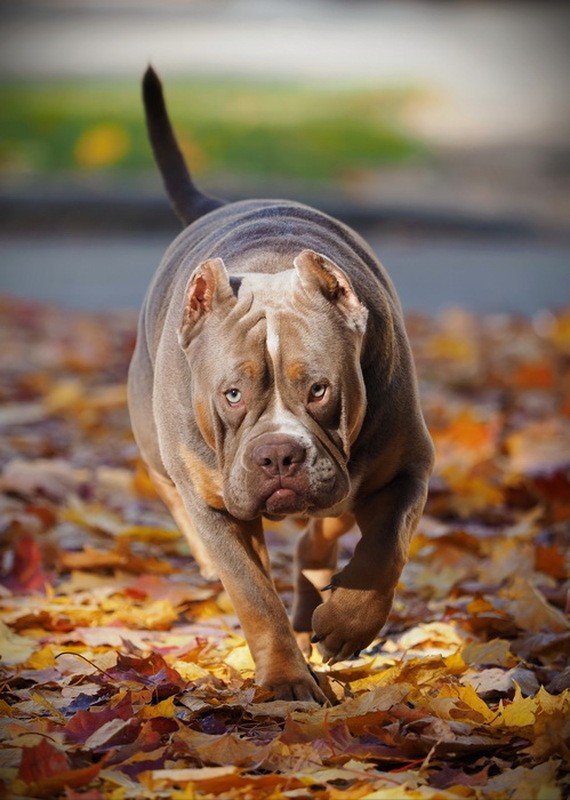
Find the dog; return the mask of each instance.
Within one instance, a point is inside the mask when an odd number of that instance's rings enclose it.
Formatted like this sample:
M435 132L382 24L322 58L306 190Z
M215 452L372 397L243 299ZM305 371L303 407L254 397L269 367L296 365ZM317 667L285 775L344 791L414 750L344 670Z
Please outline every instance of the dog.
M325 662L333 663L353 656L371 643L386 622L413 532L424 509L434 452L419 404L417 381L398 296L385 270L362 238L341 222L301 203L279 200L249 200L227 203L205 196L193 182L172 131L158 75L149 67L143 79L143 97L150 142L171 203L186 227L168 249L144 299L127 385L133 433L154 485L188 542L204 576L220 578L235 608L255 663L257 683L282 700L328 702L303 652L316 642ZM308 519L296 545L294 603L291 623L272 581L262 521L291 515ZM356 525L361 533L351 560L336 573L337 538Z

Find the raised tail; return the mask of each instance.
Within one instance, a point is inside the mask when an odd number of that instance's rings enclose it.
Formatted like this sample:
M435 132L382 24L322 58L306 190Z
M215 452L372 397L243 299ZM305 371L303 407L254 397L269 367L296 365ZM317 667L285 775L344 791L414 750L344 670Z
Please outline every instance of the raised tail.
M143 79L143 98L147 128L155 160L159 168L171 204L178 217L187 225L209 212L223 205L222 201L211 198L201 193L194 183L191 177L171 126L163 95L161 82L153 69L149 65Z

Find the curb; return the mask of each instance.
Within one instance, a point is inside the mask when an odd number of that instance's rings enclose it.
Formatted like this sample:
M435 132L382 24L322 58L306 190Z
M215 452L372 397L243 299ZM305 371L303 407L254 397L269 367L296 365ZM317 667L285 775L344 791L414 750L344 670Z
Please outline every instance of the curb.
M15 235L32 232L42 234L119 234L162 233L173 235L180 231L180 226L164 195L153 192L120 189L100 191L69 186L39 192L29 188L0 192L0 235ZM566 239L570 232L559 227L519 215L485 215L466 208L431 208L421 205L364 204L342 198L302 195L297 194L293 199L315 207L357 228L378 227L405 234L467 236ZM229 201L264 195L243 193L233 198L230 192L225 195ZM287 200L287 194L280 193Z

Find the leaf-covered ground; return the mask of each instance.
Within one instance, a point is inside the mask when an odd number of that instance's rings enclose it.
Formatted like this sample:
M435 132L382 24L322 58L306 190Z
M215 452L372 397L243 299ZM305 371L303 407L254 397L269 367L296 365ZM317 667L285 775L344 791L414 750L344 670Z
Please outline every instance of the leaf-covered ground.
M314 664L340 702L329 708L273 702L254 684L251 659L223 587L201 579L181 537L151 489L131 439L125 403L125 373L134 339L134 314L80 315L4 298L0 305L0 364L1 700L0 793L13 797L89 800L135 798L316 798L324 800L409 798L555 800L567 793L570 722L570 630L566 557L570 514L570 313L545 313L529 321L502 316L481 319L456 310L437 319L411 317L409 323L427 417L437 448L437 464L426 514L417 533L392 615L382 637L357 659L329 668ZM287 604L291 599L290 564L294 529L285 527L268 530L278 588ZM355 539L344 542L344 558Z

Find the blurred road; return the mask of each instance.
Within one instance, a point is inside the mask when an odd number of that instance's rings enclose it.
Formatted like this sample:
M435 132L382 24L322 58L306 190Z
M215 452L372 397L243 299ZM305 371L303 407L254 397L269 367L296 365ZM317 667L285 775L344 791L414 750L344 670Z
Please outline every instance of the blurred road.
M398 290L405 310L435 313L449 307L460 306L481 313L514 312L531 315L543 309L560 307L570 302L570 242L515 241L511 239L461 238L420 238L415 241L369 228L361 230L389 271ZM97 310L139 307L150 279L170 241L170 235L155 235L150 236L72 237L14 237L0 239L0 292L78 309Z
M568 90L570 4L553 3L432 2L339 0L21 0L0 4L0 77L13 78L127 76L137 82L150 60L166 79L175 74L263 79L378 86L409 86L421 89L404 122L408 129L432 143L438 154L445 152L445 169L438 174L430 164L404 174L390 169L359 184L360 199L371 204L393 202L420 212L437 209L495 216L512 212L563 228L568 206L568 144L570 140L570 94ZM370 226L363 231L392 275L406 308L434 312L457 304L481 312L515 311L527 314L570 302L570 245L568 239L468 236L409 238ZM23 230L0 237L0 291L77 308L136 307L170 237L161 233L133 236L137 225L127 223L122 234L44 236L24 221ZM52 205L44 186L45 210Z

